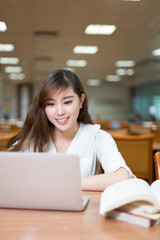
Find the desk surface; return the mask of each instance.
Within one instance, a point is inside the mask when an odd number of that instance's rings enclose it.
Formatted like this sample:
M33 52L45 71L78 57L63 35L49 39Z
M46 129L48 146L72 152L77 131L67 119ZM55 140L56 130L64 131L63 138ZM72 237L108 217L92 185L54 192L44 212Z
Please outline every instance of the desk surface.
M0 209L0 239L5 240L48 240L54 239L59 240L64 239L73 240L71 239L77 240L81 239L86 240L94 239L101 240L119 240L117 239L125 240L142 239L149 240L151 239L158 240L160 235L160 225L154 226L150 228L145 228L127 223L122 222L112 219L107 219L99 214L99 209L100 193L92 192L87 192L85 194L90 195L91 197L90 201L85 211L81 212L39 211L37 210L18 210Z

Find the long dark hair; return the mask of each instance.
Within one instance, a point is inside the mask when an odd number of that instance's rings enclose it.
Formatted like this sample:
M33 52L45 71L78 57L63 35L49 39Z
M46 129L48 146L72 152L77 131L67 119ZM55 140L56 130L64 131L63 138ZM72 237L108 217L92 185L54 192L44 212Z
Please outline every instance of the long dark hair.
M28 147L32 144L34 152L39 151L37 152L42 152L46 150L50 140L51 135L53 131L54 126L48 119L45 112L45 104L48 97L54 92L65 89L71 86L76 94L81 98L81 93L85 93L82 85L78 77L72 72L64 69L60 69L50 73L42 82L39 87L36 93L35 97L26 117L24 124L20 132L12 138L10 140L7 145L7 148L11 151L19 151L24 148ZM88 123L92 124L92 120L88 111L88 102L86 96L84 101L77 120L79 122Z

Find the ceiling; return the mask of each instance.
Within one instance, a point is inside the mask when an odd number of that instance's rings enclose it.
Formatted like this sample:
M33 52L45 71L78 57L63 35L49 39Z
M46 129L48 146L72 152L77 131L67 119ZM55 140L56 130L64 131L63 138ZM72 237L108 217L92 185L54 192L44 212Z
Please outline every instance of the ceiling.
M152 51L160 47L160 0L154 0L128 1L118 0L0 0L0 21L4 21L7 26L7 31L0 33L0 43L9 43L14 44L15 48L12 52L0 52L0 57L17 57L21 60L18 65L22 67L26 78L15 82L39 83L49 72L57 69L67 67L65 62L69 59L82 59L87 61L87 66L74 68L76 73L84 84L89 79L100 79L104 85L108 83L105 79L106 75L114 75L117 68L114 63L119 60L133 60L137 63L134 68L135 74L132 76L125 76L121 77L120 84L133 85L156 78L160 76L160 58L152 56ZM117 28L112 35L85 35L84 30L90 24L115 24ZM99 49L97 53L92 55L82 54L73 54L73 48L77 45L96 45ZM8 78L9 74L4 72L5 65L1 65L1 75L4 82L13 82Z

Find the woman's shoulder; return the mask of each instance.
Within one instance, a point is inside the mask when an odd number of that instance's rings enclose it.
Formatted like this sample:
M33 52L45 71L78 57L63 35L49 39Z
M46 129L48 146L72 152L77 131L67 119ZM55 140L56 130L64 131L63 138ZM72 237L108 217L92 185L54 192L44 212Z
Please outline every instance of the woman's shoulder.
M83 131L92 131L96 132L101 135L105 135L110 136L110 134L106 131L100 128L102 127L98 124L87 124L80 122L80 130Z
M98 142L105 141L113 141L113 139L111 135L106 131L101 129L101 126L98 124L90 124L80 123L79 136L83 137L84 141L86 140L84 139L92 139L94 137L96 138Z
M110 134L103 130L102 130L100 125L98 124L86 124L81 122L80 125L79 133L80 132L86 134L92 133L90 134L94 135L101 136L105 137L103 136L108 136L109 138Z

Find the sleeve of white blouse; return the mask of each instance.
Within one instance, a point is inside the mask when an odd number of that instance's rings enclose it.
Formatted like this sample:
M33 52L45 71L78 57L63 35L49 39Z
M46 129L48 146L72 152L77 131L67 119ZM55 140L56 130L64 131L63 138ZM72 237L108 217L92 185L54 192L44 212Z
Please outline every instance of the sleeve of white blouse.
M113 172L117 170L121 167L125 168L129 173L130 177L135 177L133 173L132 173L130 169L126 164L121 154L118 150L117 146L114 140L110 134L102 130L99 130L96 137L96 153L97 157L100 162L105 173L108 173Z

